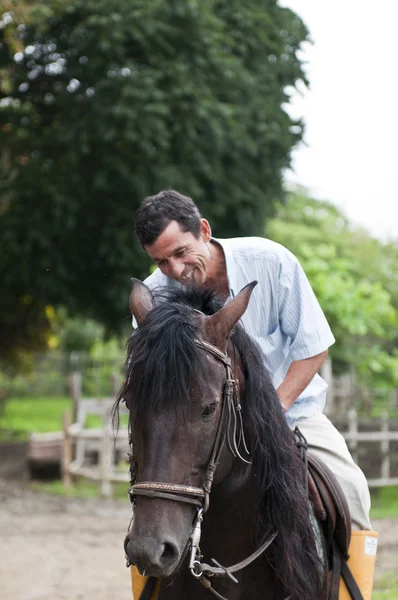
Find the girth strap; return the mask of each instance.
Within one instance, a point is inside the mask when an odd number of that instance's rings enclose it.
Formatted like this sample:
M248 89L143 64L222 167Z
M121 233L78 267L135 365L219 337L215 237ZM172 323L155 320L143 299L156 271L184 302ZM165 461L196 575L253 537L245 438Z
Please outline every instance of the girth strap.
M341 576L346 586L352 600L364 600L362 593L358 586L346 561L341 555L341 551L335 540L333 540L333 566L330 585L329 600L338 600L340 589L340 576Z
M361 592L358 586L346 561L342 561L341 566L341 574L347 588L353 600L364 600Z

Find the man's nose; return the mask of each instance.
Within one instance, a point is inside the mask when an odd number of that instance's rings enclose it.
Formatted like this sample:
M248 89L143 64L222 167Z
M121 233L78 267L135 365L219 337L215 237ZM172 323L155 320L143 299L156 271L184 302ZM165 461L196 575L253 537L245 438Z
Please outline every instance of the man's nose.
M174 261L170 261L169 266L169 272L170 276L174 278L178 278L182 276L184 269L184 265L181 261L175 260Z

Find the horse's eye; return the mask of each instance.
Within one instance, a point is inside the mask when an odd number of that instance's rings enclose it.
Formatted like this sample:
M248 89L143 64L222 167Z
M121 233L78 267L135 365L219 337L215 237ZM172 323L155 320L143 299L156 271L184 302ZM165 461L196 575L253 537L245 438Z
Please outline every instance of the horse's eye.
M216 409L216 403L213 403L206 406L202 413L202 418L204 419L209 417L213 415Z

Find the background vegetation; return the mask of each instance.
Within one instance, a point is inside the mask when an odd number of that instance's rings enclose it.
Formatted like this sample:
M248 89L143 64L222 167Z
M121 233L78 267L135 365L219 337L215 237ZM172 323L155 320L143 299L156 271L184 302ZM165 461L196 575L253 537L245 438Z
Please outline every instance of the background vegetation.
M289 10L278 6L276 1L199 0L164 2L156 0L52 0L37 2L3 0L4 12L0 32L1 99L0 104L1 134L0 151L4 183L0 208L0 275L5 293L0 298L0 357L7 362L20 359L20 351L46 346L51 323L46 306L65 306L73 313L93 317L112 331L120 332L125 319L129 319L126 300L131 275L144 277L149 266L132 233L135 209L144 196L171 186L193 196L220 235L261 233L265 218L272 213L275 200L282 198L281 173L289 164L291 148L302 138L302 124L291 119L283 107L289 100L288 89L305 78L297 53L307 33L303 23Z
M306 80L299 51L309 33L296 15L273 0L250 0L243 5L234 0L177 0L167 3L156 0L48 0L44 1L2 0L0 19L0 272L2 287L0 298L0 394L51 394L57 377L55 363L64 377L75 368L85 371L85 393L94 394L123 360L124 341L132 328L127 303L130 276L145 277L150 265L133 234L134 211L144 196L172 186L193 196L219 236L265 235L284 244L299 257L336 336L331 352L335 373L342 373L353 363L361 384L388 394L398 385L398 261L397 242L382 243L352 226L338 209L327 202L315 201L299 190L286 194L282 186L283 170L289 166L292 148L303 138L303 124L290 118L287 109L293 88Z
M398 244L393 242L383 243L371 237L366 231L354 227L348 222L343 213L330 203L311 199L303 190L287 194L286 202L278 207L276 216L267 223L267 235L290 249L299 259L308 277L336 338L336 343L330 350L335 374L344 372L350 364L355 366L360 384L384 391L390 391L398 386Z

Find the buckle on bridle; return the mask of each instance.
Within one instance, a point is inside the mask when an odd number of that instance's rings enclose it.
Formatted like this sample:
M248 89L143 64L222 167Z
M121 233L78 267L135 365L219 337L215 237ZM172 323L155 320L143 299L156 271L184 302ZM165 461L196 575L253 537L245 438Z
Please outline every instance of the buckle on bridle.
M196 578L200 578L203 573L198 571L198 566L200 566L200 561L201 555L199 546L200 542L201 534L201 524L203 519L203 515L204 509L199 507L196 517L193 529L191 536L191 544L190 553L189 568L192 575Z

